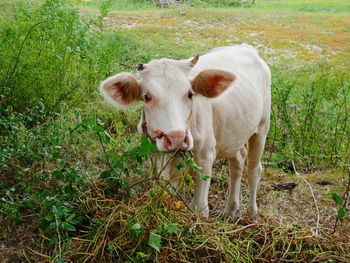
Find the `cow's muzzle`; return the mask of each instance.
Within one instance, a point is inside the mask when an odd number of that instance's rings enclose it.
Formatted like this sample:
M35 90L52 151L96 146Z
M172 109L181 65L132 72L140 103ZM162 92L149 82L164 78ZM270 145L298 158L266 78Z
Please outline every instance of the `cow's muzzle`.
M186 150L188 150L191 146L191 140L190 135L182 131L172 131L167 133L163 133L163 135L161 139L164 147L166 151Z

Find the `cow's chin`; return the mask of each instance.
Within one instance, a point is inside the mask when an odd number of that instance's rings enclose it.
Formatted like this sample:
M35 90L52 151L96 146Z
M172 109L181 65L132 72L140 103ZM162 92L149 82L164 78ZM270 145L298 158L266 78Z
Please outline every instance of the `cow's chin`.
M156 141L156 145L159 151L162 152L174 152L179 150L180 151L188 151L192 150L193 146L193 138L191 132L189 132L187 133L189 144L188 142L188 147L184 148L181 148L177 150L169 151L165 146L163 142L163 138L158 139L157 137Z

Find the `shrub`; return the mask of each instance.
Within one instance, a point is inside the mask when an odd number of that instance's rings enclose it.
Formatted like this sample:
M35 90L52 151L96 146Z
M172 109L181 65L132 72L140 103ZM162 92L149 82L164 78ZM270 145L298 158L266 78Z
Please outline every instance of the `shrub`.
M340 165L350 153L350 139L348 135L350 132L350 110L349 106L350 90L350 86L344 74L339 74L335 73L332 65L322 64L321 65L309 66L302 68L298 68L298 72L293 72L283 73L284 69L273 68L272 102L273 102L269 140L267 148L275 153L274 157L275 161L283 166L288 166L292 163L298 167L305 167L310 169L314 167Z

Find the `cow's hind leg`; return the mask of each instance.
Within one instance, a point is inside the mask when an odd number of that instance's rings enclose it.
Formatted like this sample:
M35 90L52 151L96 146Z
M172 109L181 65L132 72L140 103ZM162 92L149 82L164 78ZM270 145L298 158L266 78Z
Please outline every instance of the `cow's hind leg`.
M252 216L257 215L257 207L256 198L257 190L262 170L261 160L265 144L267 131L261 133L257 133L251 136L248 143L248 152L247 167L247 171L248 183L250 191L250 200L247 213Z
M247 150L244 146L241 150L236 153L234 157L228 160L229 168L229 185L227 193L225 208L223 214L226 217L234 217L239 209L240 205L240 191L241 179L247 154Z

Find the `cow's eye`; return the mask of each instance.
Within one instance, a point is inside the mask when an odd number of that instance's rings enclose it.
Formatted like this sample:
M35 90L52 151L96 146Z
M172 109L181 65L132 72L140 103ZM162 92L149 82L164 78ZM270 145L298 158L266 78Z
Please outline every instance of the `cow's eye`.
M189 99L192 99L193 97L193 92L191 91L189 91L187 95Z
M150 101L151 101L152 97L148 94L145 94L144 97L144 102L147 103Z

